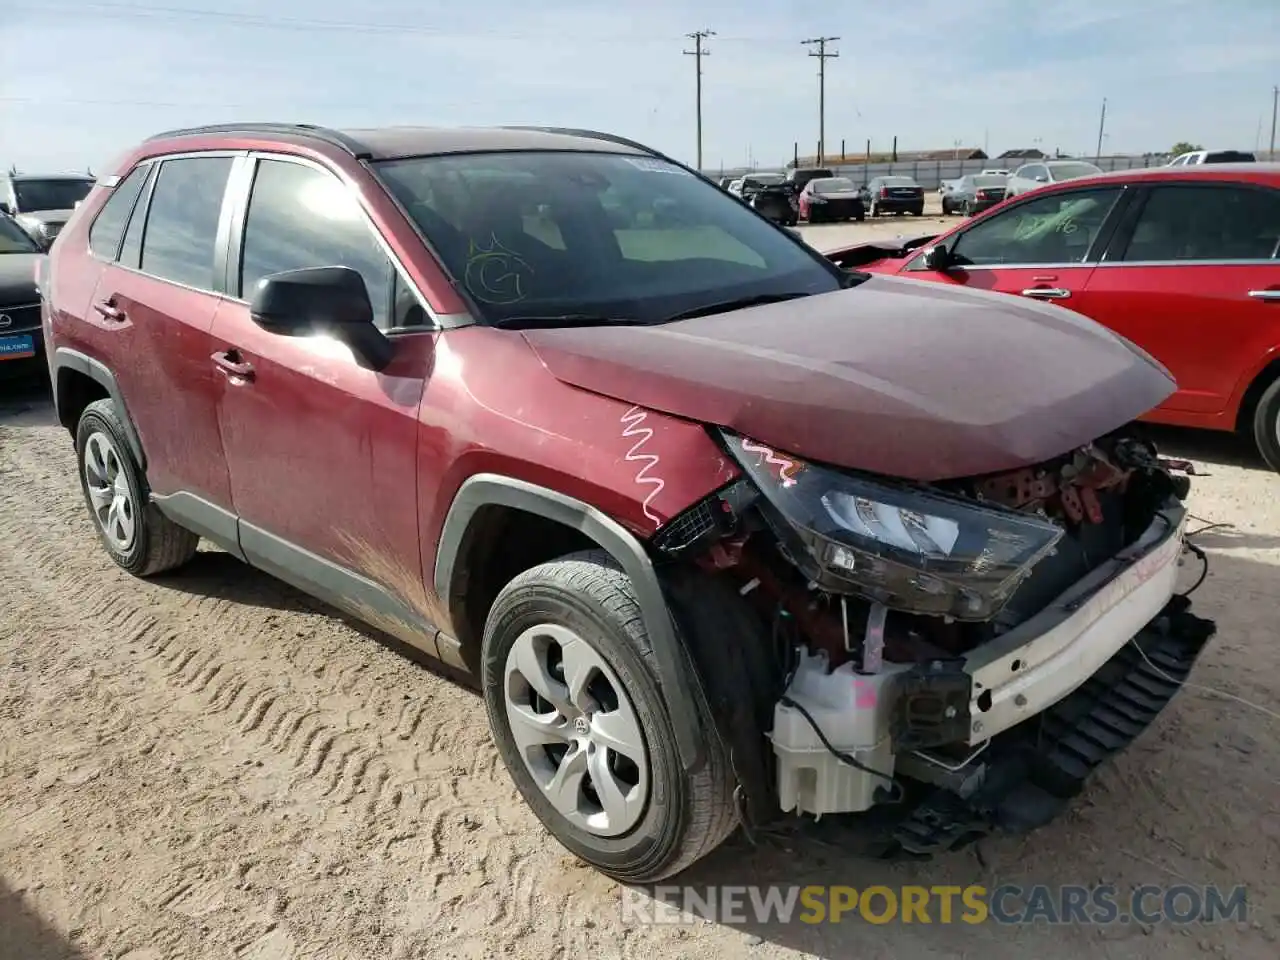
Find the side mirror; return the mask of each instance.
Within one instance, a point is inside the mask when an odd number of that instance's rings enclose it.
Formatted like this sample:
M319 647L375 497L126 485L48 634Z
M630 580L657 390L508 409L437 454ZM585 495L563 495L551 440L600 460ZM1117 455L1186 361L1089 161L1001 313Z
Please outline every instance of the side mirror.
M0 213L12 216L13 213L12 209L7 201L0 201Z
M925 251L922 262L927 269L940 272L946 271L952 264L950 252L945 245L939 244L930 247Z
M330 335L349 346L360 363L374 370L382 370L391 362L395 346L374 324L373 307L363 278L358 271L341 265L287 271L270 275L259 281L250 301L250 317L266 331L284 336Z

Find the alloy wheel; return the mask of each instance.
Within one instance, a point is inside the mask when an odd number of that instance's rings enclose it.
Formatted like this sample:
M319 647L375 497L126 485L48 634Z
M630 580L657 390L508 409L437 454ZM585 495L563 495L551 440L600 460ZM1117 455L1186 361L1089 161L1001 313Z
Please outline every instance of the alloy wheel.
M643 815L649 794L649 760L643 731L637 714L616 674L588 641L563 625L543 624L528 629L516 638L505 659L504 694L506 714L513 740L530 775L552 805L573 826L599 836L617 836L631 829Z
M88 494L95 520L103 533L119 552L126 552L132 547L136 533L136 503L128 483L122 458L113 441L106 433L95 431L88 438L84 446L83 468Z

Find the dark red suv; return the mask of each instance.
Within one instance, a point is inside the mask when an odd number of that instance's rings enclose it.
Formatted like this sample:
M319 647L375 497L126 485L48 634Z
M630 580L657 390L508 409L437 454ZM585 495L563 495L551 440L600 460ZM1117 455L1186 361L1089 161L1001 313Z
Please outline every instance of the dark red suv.
M244 125L169 132L131 151L75 212L41 272L42 315L59 419L74 435L85 500L105 549L122 568L144 577L183 566L203 539L472 674L483 690L497 750L535 813L570 850L616 877L646 881L680 872L736 828L794 814L858 813L894 801L884 851L927 855L995 830L1033 827L1073 796L1094 766L1136 737L1174 694L1214 629L1174 593L1189 481L1124 427L1174 391L1166 371L1097 324L1051 305L843 270L688 168L630 141L586 131L515 129L330 131L306 126Z

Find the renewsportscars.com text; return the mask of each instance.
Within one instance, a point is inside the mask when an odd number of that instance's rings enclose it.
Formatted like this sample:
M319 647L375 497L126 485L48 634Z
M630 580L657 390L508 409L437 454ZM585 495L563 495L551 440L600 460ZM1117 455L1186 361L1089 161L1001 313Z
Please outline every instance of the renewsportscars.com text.
M817 924L856 921L871 923L982 924L1098 924L1127 923L1183 925L1247 920L1247 898L1244 886L1229 888L1180 884L1167 886L1145 885L1123 890L1113 885L1020 886L1007 884L992 889L982 886L871 886L859 889L851 886L656 886L651 891L623 888L620 919L628 923L677 924L704 920L724 924Z

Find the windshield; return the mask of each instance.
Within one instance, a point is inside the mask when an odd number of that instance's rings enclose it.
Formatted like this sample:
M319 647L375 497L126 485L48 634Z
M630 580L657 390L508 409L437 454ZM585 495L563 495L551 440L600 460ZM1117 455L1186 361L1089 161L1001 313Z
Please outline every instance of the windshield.
M842 192L856 192L857 188L852 181L846 178L838 177L815 181L812 187L813 191L817 193L824 194Z
M755 174L748 179L755 184L769 186L781 184L784 180L783 176L776 174Z
M1214 151L1206 153L1203 163L1224 163L1247 162L1257 162L1254 154L1248 152L1228 150L1230 151Z
M38 247L28 234L13 221L6 216L0 215L0 254L27 253L40 252Z
M51 210L66 210L74 208L77 203L85 198L94 185L94 181L77 179L49 179L43 180L26 179L14 181L13 186L19 211L27 212Z
M913 187L917 185L913 178L902 176L889 176L881 179L881 183L886 186L895 187Z
M1051 177L1055 181L1064 181L1102 173L1101 169L1089 163L1083 162L1076 163L1061 163L1050 166Z
M1003 187L1007 185L1007 178L1002 176L990 175L976 175L973 179L975 186L980 188Z
M377 163L376 173L417 224L446 267L490 323L525 317L593 316L654 322L714 304L740 299L826 292L842 288L841 273L738 201L676 165L655 158L605 153L533 151L425 157Z

